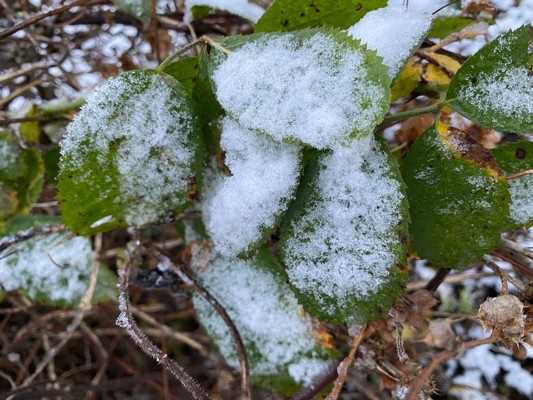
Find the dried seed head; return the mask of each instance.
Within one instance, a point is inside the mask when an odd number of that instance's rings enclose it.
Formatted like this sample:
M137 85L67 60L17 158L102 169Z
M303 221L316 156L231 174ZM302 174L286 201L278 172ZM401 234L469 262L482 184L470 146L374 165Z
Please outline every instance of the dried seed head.
M505 341L512 341L516 343L520 342L524 334L525 324L523 314L523 305L517 297L510 295L504 295L494 298L490 298L480 305L478 313L482 326L484 330L495 329L499 329L501 333L501 339Z

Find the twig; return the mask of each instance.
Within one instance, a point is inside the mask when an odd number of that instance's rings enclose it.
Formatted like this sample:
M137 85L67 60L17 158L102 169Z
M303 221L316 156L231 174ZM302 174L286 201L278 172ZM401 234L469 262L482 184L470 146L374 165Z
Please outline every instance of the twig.
M14 91L4 98L0 100L0 107L2 107L6 104L26 91L34 87L53 80L52 78L43 78L36 80L29 83L25 85Z
M291 400L310 400L312 399L325 388L333 382L338 376L337 369L332 367L332 368L322 375L315 379L311 385L303 389L291 398Z
M11 124L29 122L45 122L43 123L70 120L70 118L63 116L53 116L47 117L37 116L32 117L28 117L10 118L4 118L0 119L0 126L6 126Z
M520 254L521 254L530 259L533 260L533 251L530 250L519 245L515 242L507 239L502 238L500 242L500 245L505 248L507 248Z
M435 292L437 289L444 281L449 274L451 270L442 268L437 271L437 272L433 278L426 284L425 289L431 292Z
M192 377L188 375L182 367L164 353L154 344L145 335L139 328L133 318L129 298L128 288L129 286L129 274L131 266L139 256L139 244L137 243L135 248L119 271L119 306L120 314L117 319L117 325L126 329L133 342L144 352L166 368L184 387L193 396L195 400L209 400L210 398ZM135 241L138 242L138 237Z
M179 341L180 341L199 351L201 353L205 355L207 352L204 346L187 336L175 331L168 326L163 324L158 323L155 319L145 312L131 305L132 312L136 317L141 319L147 322L161 331L165 336L173 337Z
M62 224L50 226L36 229L31 229L23 231L18 233L14 236L8 236L0 239L0 252L8 248L13 245L24 241L32 238L36 236L44 235L61 232L67 230L66 226Z
M349 368L353 362L357 349L364 337L365 332L367 328L367 325L364 325L360 330L357 336L352 338L353 340L350 351L346 358L340 363L337 369L338 376L334 384L334 387L332 391L326 398L326 400L337 400L344 385L345 380L346 380Z
M88 287L84 295L81 300L78 308L72 322L68 325L66 330L67 334L59 343L48 351L45 356L37 366L33 374L24 380L22 387L27 387L43 370L55 357L72 337L72 335L78 328L83 321L83 319L86 313L91 307L91 302L96 285L99 268L99 261L97 256L101 250L102 242L102 235L98 233L95 237L94 251L95 255L91 267L91 273Z
M76 0L68 4L36 15L0 32L0 40L10 36L19 31L48 17L55 15L60 14L74 7L82 5L92 2L92 0Z
M486 265L489 268L497 273L502 283L502 294L507 296L508 292L508 282L510 282L520 291L524 292L528 289L525 286L504 271L495 263L487 257L483 257L483 261Z
M416 400L419 394L423 389L434 370L443 362L455 357L465 350L485 344L493 343L499 336L499 330L494 329L490 337L482 339L469 341L470 342L463 343L460 349L443 352L436 356L431 362L421 373L413 384L404 400Z
M505 179L508 180L516 179L529 174L533 174L533 169L530 169L506 176Z
M395 114L386 116L380 126L388 126L399 121L407 119L412 117L426 114L435 113L441 109L442 107L451 102L455 100L452 99L451 100L447 100L436 103L429 106L397 113Z
M200 294L215 310L223 320L229 331L237 351L241 370L241 381L242 399L251 400L251 385L249 377L249 369L245 347L237 328L229 315L223 306L210 293L179 266L173 263L158 249L151 245L152 253L158 260L163 261L169 265L169 269L175 273L186 285L192 288Z
M489 268L496 272L500 278L502 286L502 294L504 295L508 295L508 284L507 279L504 272L502 270L498 265L486 257L483 257L483 261L486 265Z

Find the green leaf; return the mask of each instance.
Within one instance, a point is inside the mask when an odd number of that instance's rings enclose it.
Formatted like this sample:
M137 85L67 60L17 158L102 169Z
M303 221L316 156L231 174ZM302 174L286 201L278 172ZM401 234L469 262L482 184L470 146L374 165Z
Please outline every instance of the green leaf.
M43 154L43 159L45 168L49 181L54 184L57 184L57 179L59 172L60 151L59 147L54 147Z
M533 174L528 174L508 181L511 197L510 214L511 224L510 228L514 228L533 225ZM533 169L533 142L525 141L516 142L503 144L492 150L494 156L506 175L514 174L528 170Z
M173 77L177 81L181 83L191 97L197 82L198 76L199 66L199 62L200 56L194 57L188 57L179 59L179 60L168 65L163 68L161 71Z
M64 220L72 231L85 234L133 225L138 226L158 221L188 208L199 184L199 171L201 167L202 136L198 130L193 103L183 87L168 75L145 71L135 71L113 78L87 98L87 103L69 126L67 137L61 144L61 153L59 183L59 197Z
M193 267L197 278L202 284L223 306L235 324L242 338L247 354L252 382L280 393L295 393L302 385L308 386L315 375L329 368L335 353L319 343L317 333L310 318L304 313L286 282L285 274L271 253L263 247L254 259L244 260L214 254L207 268L201 252L193 250L197 258L193 258ZM229 333L223 321L207 301L195 293L193 300L199 320L230 366L239 369L238 357Z
M518 133L533 132L533 77L530 73L531 59L531 45L533 37L530 25L526 25L518 29L499 36L492 42L484 47L469 59L459 70L451 81L447 95L447 100L453 100L449 105L458 113L479 124L497 130Z
M289 210L283 224L280 247L289 279L306 311L323 320L338 323L362 323L384 316L402 292L402 286L406 279L406 247L408 216L407 198L397 165L384 143L378 142L371 136L355 141L348 147L321 154L309 164L305 172L317 175L304 177L295 201L298 205Z
M479 260L485 253L490 253L500 240L500 234L508 223L510 196L504 180L500 177L490 152L461 132L450 129L443 125L438 125L438 130L431 128L418 138L410 150L404 164L403 176L406 183L412 222L410 228L412 249L421 257L426 259L437 267L463 269L470 263Z
M152 9L152 0L111 0L114 4L136 17L143 23L149 23L151 19Z
M20 134L24 142L32 144L38 143L41 136L41 129L40 125L38 121L27 121L21 123L19 129ZM25 117L36 117L41 115L40 111L38 107L34 105L32 105L28 112L25 115Z
M453 33L460 31L468 25L473 22L472 18L457 16L458 15L443 16L436 18L433 22L432 27L430 31L427 36L430 38L435 38L442 39Z
M347 144L353 139L368 135L382 119L389 107L391 81L388 71L374 51L368 51L344 32L315 29L283 33L268 33L228 39L220 44L233 52L227 56L216 50L214 57L215 69L212 75L217 99L225 110L244 127L266 133L278 141L299 142L321 149Z
M342 29L346 29L358 22L367 12L383 7L387 5L387 0L276 0L258 22L256 27L255 32L273 32L288 31L325 26Z
M0 195L2 202L0 205L0 219L6 219L16 214L28 212L34 202L38 199L43 183L44 167L42 159L38 151L30 148L25 149L21 147L13 137L6 133L0 131Z
M74 237L68 232L57 233L37 236L11 246L0 253L0 282L5 290L17 290L34 300L42 303L66 306L76 305L87 290L91 268L94 256L89 238L81 237ZM58 220L49 218L45 220L39 216L25 216L14 224L8 223L8 233L13 234L18 233L14 227L37 228L58 222Z

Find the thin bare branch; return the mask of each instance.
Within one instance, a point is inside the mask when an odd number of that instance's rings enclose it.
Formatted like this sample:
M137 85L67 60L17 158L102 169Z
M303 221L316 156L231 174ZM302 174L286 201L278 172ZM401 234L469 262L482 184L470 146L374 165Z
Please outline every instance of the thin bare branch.
M532 260L533 260L533 251L521 246L515 242L507 239L502 238L500 242L500 245L513 251L523 255L528 258Z
M87 5L94 2L91 0L75 0L75 1L57 8L35 15L15 25L0 32L0 40L10 36L19 31L48 17L55 15L60 14L74 7L78 6Z
M238 356L241 369L241 387L242 393L241 395L243 400L251 400L251 385L249 377L249 368L244 344L236 326L223 306L202 286L187 273L184 269L170 261L169 258L158 249L151 245L150 249L155 257L169 265L169 267L185 284L199 293L215 310L220 316L228 328L237 351Z
M195 400L209 400L210 398L193 378L186 373L184 369L154 344L150 340L139 328L133 318L129 298L128 288L129 286L129 275L131 267L139 255L139 243L136 243L134 251L130 253L127 260L119 271L119 304L120 314L117 319L117 325L125 329L134 343L148 355L166 368L184 387L193 396ZM137 237L136 242L139 242Z
M6 249L15 244L25 241L29 239L37 236L60 232L67 230L66 226L62 224L57 225L49 226L41 228L34 228L20 232L13 236L7 236L1 239L0 240L0 252Z
M499 330L494 329L490 337L463 343L459 350L452 350L440 353L431 362L421 373L413 384L405 399L406 400L415 400L418 398L418 394L422 391L435 369L444 362L455 357L459 354L461 354L466 350L480 345L492 343L498 339L499 335Z
M346 358L340 363L337 369L338 376L334 384L334 387L332 391L326 398L326 400L337 400L344 385L345 381L347 377L349 367L352 365L357 349L364 337L368 325L364 325L359 331L356 337L352 337L353 342L352 343L350 351Z
M516 179L529 174L533 174L533 169L530 169L506 176L505 179L508 180Z

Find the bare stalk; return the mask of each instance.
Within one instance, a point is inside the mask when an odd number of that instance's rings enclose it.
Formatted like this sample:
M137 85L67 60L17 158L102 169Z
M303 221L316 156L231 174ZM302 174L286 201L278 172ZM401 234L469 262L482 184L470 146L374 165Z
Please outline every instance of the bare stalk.
M155 257L161 261L163 261L169 265L169 269L175 273L185 284L199 293L215 310L223 320L229 330L236 348L239 360L241 372L241 388L243 400L251 400L251 385L249 377L249 369L245 347L237 328L229 315L223 306L202 286L181 267L171 262L168 257L164 255L161 251L153 246L150 249Z
M210 398L207 394L191 376L186 373L184 369L154 344L150 340L139 328L133 318L129 298L128 288L129 286L129 275L131 267L139 255L139 246L137 245L134 251L130 253L128 258L119 272L119 304L120 314L117 319L117 325L125 329L134 343L144 352L166 368L184 387L193 396L195 400L209 400Z
M337 400L344 385L345 380L346 380L349 368L353 362L357 349L364 337L367 326L368 325L364 325L360 330L356 337L352 337L353 340L350 351L346 358L340 363L337 369L338 376L334 384L334 387L331 393L327 396L325 400Z
M452 350L440 353L431 362L422 372L412 386L405 399L406 400L415 400L418 398L418 394L421 392L434 371L440 364L461 354L463 351L480 345L492 343L498 339L499 335L499 330L494 329L490 337L463 343L459 350Z

